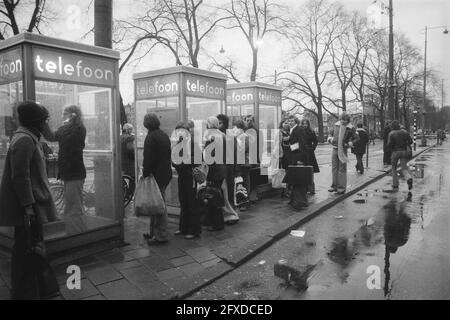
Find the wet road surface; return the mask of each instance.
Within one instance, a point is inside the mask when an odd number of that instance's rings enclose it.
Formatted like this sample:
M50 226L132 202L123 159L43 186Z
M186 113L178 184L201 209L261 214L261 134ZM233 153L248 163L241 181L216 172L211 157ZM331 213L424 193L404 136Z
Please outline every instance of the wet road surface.
M392 192L392 177L386 177L347 199L299 228L306 233L302 236L287 236L245 264L194 295L189 299L450 299L450 165L450 142L423 154L411 162L416 168L413 191L409 193L405 181L401 180L400 191ZM279 276L274 276L274 266L281 261L276 271Z

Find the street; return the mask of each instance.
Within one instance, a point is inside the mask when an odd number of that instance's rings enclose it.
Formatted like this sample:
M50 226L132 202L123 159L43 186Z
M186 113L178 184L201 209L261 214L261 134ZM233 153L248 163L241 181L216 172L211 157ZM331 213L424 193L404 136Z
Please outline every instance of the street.
M193 295L188 299L416 299L450 299L450 220L448 215L450 183L450 171L446 165L450 160L450 145L446 143L439 147L432 148L411 162L424 165L424 178L415 178L413 189L410 196L404 180L398 192L392 192L392 177L386 177L336 205L299 228L304 233L296 236L289 235L224 277Z

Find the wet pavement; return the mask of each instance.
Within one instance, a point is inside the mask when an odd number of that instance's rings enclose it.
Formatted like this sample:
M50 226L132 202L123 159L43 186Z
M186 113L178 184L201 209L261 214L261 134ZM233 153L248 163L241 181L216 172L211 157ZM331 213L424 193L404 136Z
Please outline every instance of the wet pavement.
M450 211L450 166L450 144L445 143L424 153L410 163L415 175L413 191L409 192L405 181L401 179L400 191L392 191L392 178L387 176L333 207L299 228L302 232L287 236L243 265L209 286L194 294L188 299L397 299L450 299Z
M309 209L298 212L291 209L287 204L288 200L275 197L261 200L254 204L249 211L240 213L240 223L230 226L226 226L225 230L218 232L209 232L204 230L200 238L193 240L186 240L181 237L172 236L168 244L159 246L149 246L142 240L142 233L148 232L149 218L135 218L129 205L124 223L125 240L129 245L90 256L58 266L56 270L61 286L61 299L75 300L80 299L167 299L182 296L199 286L213 281L227 272L231 271L244 259L254 251L258 251L273 241L282 226L290 226L314 212L314 206L331 201L338 200L342 197L327 192L330 181L331 168L329 163L330 153L330 145L320 145L317 150L317 157L320 164L321 172L315 175L316 195L309 197L310 205ZM357 174L353 169L356 158L351 154L348 175L349 190L366 182L383 172L381 143L377 142L377 148L372 150L368 169L364 175ZM68 290L65 285L67 277L66 270L69 263L80 266L82 273L82 290ZM9 299L9 259L0 256L0 299ZM254 287L258 282L251 279L244 281L243 287ZM171 234L177 230L177 225L172 223L168 226ZM311 247L314 240L309 240L306 247Z

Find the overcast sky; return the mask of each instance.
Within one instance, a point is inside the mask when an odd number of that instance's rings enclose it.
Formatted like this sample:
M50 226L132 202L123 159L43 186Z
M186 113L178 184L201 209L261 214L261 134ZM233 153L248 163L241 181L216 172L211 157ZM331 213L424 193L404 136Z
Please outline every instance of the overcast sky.
M430 27L445 25L450 26L450 0L394 0L394 27L396 32L400 31L406 34L411 40L423 53L424 43L424 35L423 30L426 25ZM70 40L79 41L81 36L87 32L93 25L93 8L88 9L89 0L65 0L56 2L56 10L61 18L56 27L52 28L53 36ZM221 31L208 41L207 47L211 53L220 59L228 55L248 61L247 66L242 66L243 70L250 65L250 51L241 34L228 31ZM441 78L450 79L450 34L444 35L440 29L428 31L428 65L432 66L441 72ZM156 50L154 54L143 60L137 67L124 70L121 74L121 90L126 103L133 101L133 88L132 73L173 66L175 62L173 58L160 50ZM289 62L284 61L286 55L280 43L274 43L273 39L267 38L261 47L260 52L260 74L268 74L272 75L275 69L280 70ZM136 11L132 0L114 0L114 18L125 19ZM71 27L67 22L70 17L70 5L78 6L84 12L88 13L80 27ZM348 10L357 10L365 14L368 8L374 0L339 0ZM306 0L284 0L284 2L298 8ZM446 101L450 103L450 80L445 82L447 95ZM92 37L88 37L80 41L93 45ZM226 53L222 56L219 51L223 44ZM382 22L387 28L388 22L386 15ZM205 0L210 4L221 0ZM206 68L208 66L200 62L200 67ZM388 0L384 0L385 5L389 4Z

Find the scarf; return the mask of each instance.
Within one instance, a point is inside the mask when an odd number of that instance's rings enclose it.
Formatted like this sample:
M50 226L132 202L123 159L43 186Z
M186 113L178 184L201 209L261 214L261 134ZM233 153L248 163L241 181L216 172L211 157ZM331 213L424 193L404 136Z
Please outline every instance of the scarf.
M342 123L340 123L339 129L338 148L338 155L339 159L342 163L346 163L348 160L348 159L344 151L344 145L343 143L346 130L347 126L342 125Z

